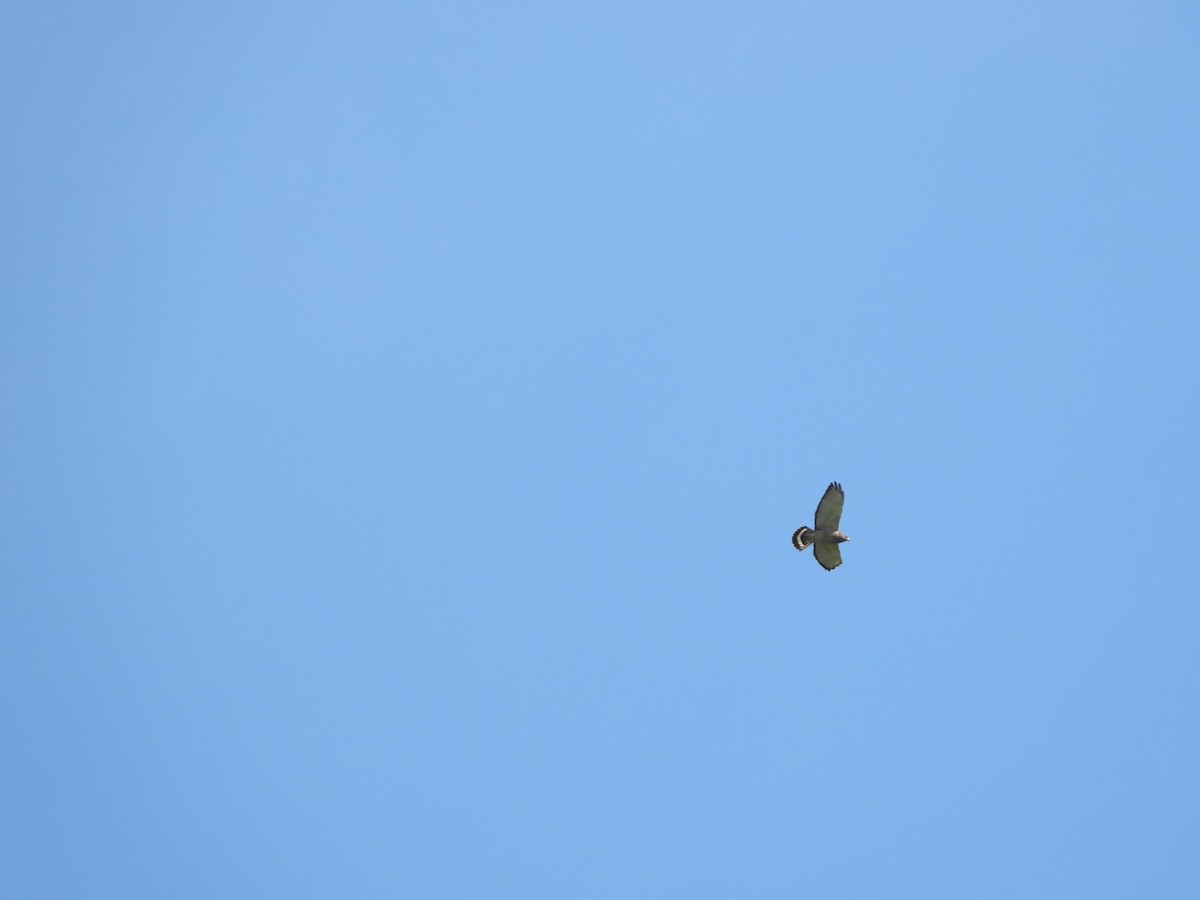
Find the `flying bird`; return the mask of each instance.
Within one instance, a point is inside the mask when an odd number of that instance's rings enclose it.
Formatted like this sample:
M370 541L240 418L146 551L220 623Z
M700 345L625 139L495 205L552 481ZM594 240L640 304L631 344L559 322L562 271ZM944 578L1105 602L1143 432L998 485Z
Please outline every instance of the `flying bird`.
M809 546L813 546L815 558L822 567L830 571L842 564L842 559L839 545L849 540L848 536L838 529L844 501L844 493L840 483L834 482L829 485L816 509L814 528L803 526L796 530L792 537L792 542L797 551L802 551Z

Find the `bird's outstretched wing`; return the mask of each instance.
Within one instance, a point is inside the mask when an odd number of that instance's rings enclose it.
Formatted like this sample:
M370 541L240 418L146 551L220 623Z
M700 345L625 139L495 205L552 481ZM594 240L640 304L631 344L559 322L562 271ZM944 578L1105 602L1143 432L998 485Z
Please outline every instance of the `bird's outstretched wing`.
M815 558L824 569L831 571L842 564L842 560L839 545L835 543L818 542L813 545Z
M829 485L818 505L815 515L815 526L816 530L828 533L838 530L844 502L844 493L839 483L835 482ZM840 563L840 553L834 553L836 560L833 565L825 567L830 569Z

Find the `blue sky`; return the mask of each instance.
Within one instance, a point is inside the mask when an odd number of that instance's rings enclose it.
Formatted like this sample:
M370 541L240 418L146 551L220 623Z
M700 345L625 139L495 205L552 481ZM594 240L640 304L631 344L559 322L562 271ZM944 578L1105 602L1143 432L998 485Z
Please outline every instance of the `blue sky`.
M1200 13L1184 4L447 3L10 5L2 15L1 479L0 888L10 897L826 897L831 898L1194 897L1200 871L1197 456ZM846 486L844 567L828 574L788 544L830 480Z

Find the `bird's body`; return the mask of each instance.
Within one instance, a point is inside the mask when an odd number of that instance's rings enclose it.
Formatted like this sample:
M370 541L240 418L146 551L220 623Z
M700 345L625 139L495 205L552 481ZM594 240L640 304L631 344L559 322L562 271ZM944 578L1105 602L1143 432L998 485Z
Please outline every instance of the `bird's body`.
M839 530L841 513L844 501L844 493L839 483L835 482L830 484L818 505L815 515L814 528L803 526L795 531L792 537L793 545L798 551L802 551L813 545L814 556L822 567L830 572L842 563L839 544L849 540L849 536Z

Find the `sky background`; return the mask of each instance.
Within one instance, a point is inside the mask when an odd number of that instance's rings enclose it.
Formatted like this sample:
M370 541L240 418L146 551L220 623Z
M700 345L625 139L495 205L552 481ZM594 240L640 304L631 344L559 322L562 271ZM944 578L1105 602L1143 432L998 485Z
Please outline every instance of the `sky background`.
M1192 898L1200 881L1200 566L1195 549L1200 256L1200 11L1191 3L450 3L9 3L0 14L0 611L0 894L24 898L661 898ZM846 487L844 566L829 574L788 542L833 479Z

